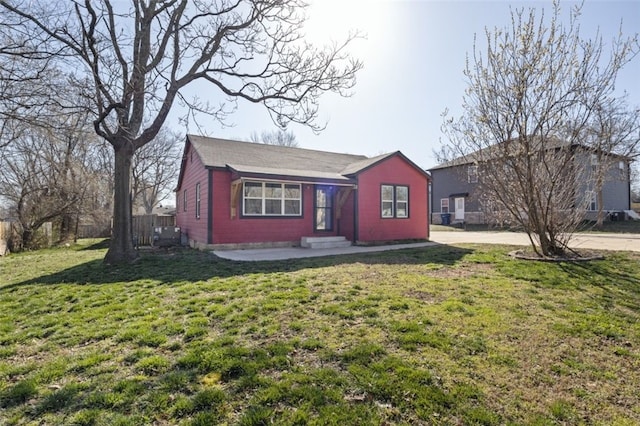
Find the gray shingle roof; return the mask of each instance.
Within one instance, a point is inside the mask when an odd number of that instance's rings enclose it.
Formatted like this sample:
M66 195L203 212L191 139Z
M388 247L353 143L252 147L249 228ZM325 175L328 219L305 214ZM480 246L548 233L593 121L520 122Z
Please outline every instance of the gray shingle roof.
M513 153L518 156L515 150L521 149L522 145L515 143L509 146L507 142L501 142L496 144L484 147L474 152L454 158L450 160L437 165L429 169L430 171L485 161L505 155L505 152ZM550 149L573 146L570 142L564 141L554 137L547 140L544 145L544 149ZM529 142L535 149L539 149L540 143L537 137L534 140Z
M341 180L349 180L347 176L355 174L359 171L392 154L371 158L360 155L345 154L314 150L256 143L236 141L192 135L187 135L188 139L206 167L221 168L230 168L240 173L247 173Z
M389 153L370 158L366 158L364 159L350 164L343 169L342 168L341 174L347 176L356 174L361 171L375 164L380 161L397 154L399 152L392 152L394 153Z

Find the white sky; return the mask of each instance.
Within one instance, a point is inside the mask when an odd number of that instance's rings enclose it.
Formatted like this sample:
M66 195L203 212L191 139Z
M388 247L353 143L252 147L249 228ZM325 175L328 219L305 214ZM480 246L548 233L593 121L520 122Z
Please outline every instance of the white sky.
M520 1L347 0L315 0L309 11L311 17L308 30L310 40L320 44L330 38L341 40L349 28L359 29L368 36L366 40L357 40L353 46L352 53L364 62L364 69L358 74L353 96L347 99L328 93L320 99L320 118L328 126L319 136L303 126L292 125L289 129L295 133L300 146L306 148L371 156L399 150L424 169L434 166L433 150L440 146L442 113L447 108L455 115L459 115L461 102L466 85L463 74L466 54L472 52L475 34L482 40L485 28L506 27L510 22L510 6L544 8L547 16L551 15L552 5L550 0L530 2ZM624 35L640 31L640 0L612 1L586 0L580 20L582 37L590 37L599 27L605 41L611 40L618 32L621 20ZM208 136L247 139L252 132L276 129L263 107L240 102L238 110L228 121L234 126L227 129L212 121L204 127ZM628 91L631 104L640 107L640 55L619 74L617 89ZM575 2L562 1L561 6L567 19L569 9ZM212 101L221 94L212 91Z

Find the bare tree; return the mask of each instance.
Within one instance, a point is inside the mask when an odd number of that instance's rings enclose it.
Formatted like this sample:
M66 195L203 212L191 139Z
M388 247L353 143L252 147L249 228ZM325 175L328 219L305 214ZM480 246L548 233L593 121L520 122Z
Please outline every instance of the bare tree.
M40 37L33 37L34 33L25 27L19 31L15 31L14 23L11 17L6 14L0 14L0 149L22 135L19 133L30 126L50 127L50 121L58 112L56 106L60 106L63 101L59 89L64 79L64 75L56 65L56 59L45 49L40 49Z
M86 195L82 203L78 219L76 226L80 225L80 220L85 225L91 226L95 232L110 231L112 219L114 186L113 151L110 145L103 140L97 137L94 132L93 138L89 138L83 146L83 152L86 163L90 166L91 173L86 177Z
M62 242L77 238L77 226L81 216L85 213L85 198L96 195L91 191L101 191L106 174L99 168L100 160L95 153L102 153L102 147L92 127L87 105L72 88L68 76L59 69L54 68L50 60L34 63L42 69L29 69L29 61L6 46L0 49L14 54L6 56L0 55L0 137L3 154L0 160L0 189L14 217L18 219L22 232L22 246L30 248L34 236L43 223L52 222L54 231Z
M181 135L162 129L154 140L140 149L134 154L133 165L133 184L134 204L142 206L147 214L151 214L156 205L170 196L179 174L181 152L179 144Z
M63 132L58 125L55 132L48 128L33 126L25 128L11 144L5 148L5 152L0 161L0 196L8 200L20 225L21 231L21 245L25 248L32 248L36 232L47 222L57 222L58 235L63 240L70 239L75 230L74 222L79 216L83 202L89 188L87 182L92 173L85 154L86 126L81 117L74 116L67 119L67 129Z
M250 137L250 140L255 143L262 143L266 144L283 146L292 147L299 147L295 134L291 131L279 130L274 131L263 131L259 136L257 132L253 132Z
M638 37L625 38L621 35L613 40L609 57L605 54L605 44L600 34L588 41L580 37L578 21L581 6L572 8L568 25L560 24L560 4L555 1L550 21L545 20L544 13L538 16L535 9L511 11L511 28L486 30L486 54L475 44L473 54L467 61L465 72L469 85L463 101L464 114L458 120L445 116L443 130L449 138L448 151L477 166L487 210L507 211L511 219L526 231L536 252L544 256L565 255L570 237L584 216L586 197L582 172L579 168L582 145L597 110L603 101L613 97L616 76L621 67L637 54Z
M137 257L132 240L131 170L134 153L156 137L174 104L181 101L190 107L190 111L200 111L221 119L230 111L225 105L215 107L185 97L181 90L197 81L206 82L233 105L239 99L264 105L278 125L283 126L292 121L321 129L317 123L318 97L325 90L347 95L355 82L355 74L363 64L349 59L344 50L353 37L340 44L335 44L319 50L304 42L302 35L306 4L301 0L229 0L207 1L167 0L132 1L128 6L108 0L56 2L0 0L7 32L30 34L30 48L59 59L75 73L75 81L95 113L94 127L97 134L110 143L114 151L114 227L109 249L105 258L106 263L128 262ZM31 55L24 49L27 59L38 60Z

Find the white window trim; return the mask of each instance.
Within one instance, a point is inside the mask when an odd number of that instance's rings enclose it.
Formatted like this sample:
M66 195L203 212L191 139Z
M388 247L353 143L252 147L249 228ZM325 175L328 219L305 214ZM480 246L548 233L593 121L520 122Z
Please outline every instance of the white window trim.
M588 190L590 191L586 191L585 196L587 201L587 205L586 207L587 211L598 211L597 196L595 191Z
M477 183L478 181L478 166L476 165L469 165L468 168L468 183Z
M409 218L409 189L408 185L398 185L394 187L394 196L396 200L394 205L395 215L396 218ZM398 192L399 188L406 188L406 200L398 200ZM405 204L405 214L401 216L398 212L401 210L397 207L401 204Z
M394 197L395 189L393 185L381 185L380 193L381 195L381 206L380 204L381 212L381 218L392 218L395 216L395 212ZM385 199L383 194L385 193L385 188L391 188L391 199ZM389 214L385 214L385 204L391 204L391 210Z
M381 202L380 207L381 217L384 219L398 218L403 219L409 218L409 201L410 189L408 185L400 185L382 184L380 188ZM407 196L407 201L399 201L397 198L398 188L406 188ZM383 199L384 188L389 186L392 190L392 199ZM391 203L391 214L385 214L384 203ZM398 215L399 208L397 207L401 204L407 205L404 210L406 213L403 215Z
M242 202L243 216L252 217L302 217L302 185L297 183L274 182L270 181L244 181L242 191ZM266 200L281 200L281 214L266 214ZM261 195L260 197L247 197L245 188L247 183L252 184L260 184L262 188ZM246 213L246 200L261 200L261 213ZM282 196L278 198L268 197L265 196L266 192L265 190L267 184L274 185L280 185ZM291 214L286 214L286 201L297 201L299 204L299 213ZM299 196L298 198L286 198L286 186L295 186L298 188Z
M441 199L440 200L440 213L446 213L450 213L450 202L449 198L443 198ZM446 207L446 212L444 211L445 207Z

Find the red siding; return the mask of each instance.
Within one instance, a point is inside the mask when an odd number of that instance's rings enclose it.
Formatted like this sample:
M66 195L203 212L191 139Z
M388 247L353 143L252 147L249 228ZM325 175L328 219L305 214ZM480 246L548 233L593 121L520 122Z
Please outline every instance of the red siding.
M314 184L302 184L302 216L285 218L271 217L266 218L254 217L242 217L242 196L238 198L237 213L235 218L231 218L230 202L231 198L231 176L229 172L215 170L213 174L214 195L213 200L213 244L276 242L299 242L302 236L330 236L337 235L337 228L334 224L334 230L330 232L314 232L313 213Z
M354 232L354 203L355 191L352 191L343 205L341 215L339 222L336 226L338 231L339 231L337 235L344 236L347 240L351 241L355 241Z
M200 158L189 144L185 153L186 157L186 161L182 181L177 193L177 205L176 222L182 233L186 233L189 239L195 241L206 244L207 240L208 195L208 170L204 166ZM200 182L200 192L201 196L200 207L200 218L196 218L196 185ZM184 212L183 195L185 188L187 191L187 210Z
M358 175L358 216L359 220L358 233L358 240L364 242L409 239L428 239L428 224L427 220L428 204L427 196L428 184L426 176L399 156L394 156ZM409 186L409 218L381 218L381 188L383 184Z

